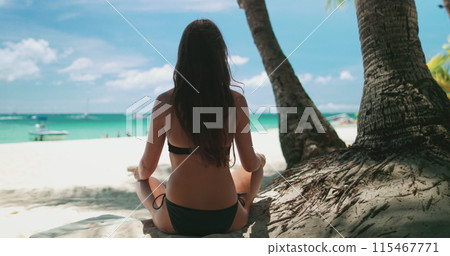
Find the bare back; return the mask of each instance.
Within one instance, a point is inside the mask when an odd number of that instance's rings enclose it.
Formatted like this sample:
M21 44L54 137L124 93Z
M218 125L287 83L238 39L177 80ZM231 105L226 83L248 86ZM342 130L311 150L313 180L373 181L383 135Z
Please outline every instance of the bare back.
M189 155L185 154L183 155L166 152L170 154L170 159L172 167L172 172L167 184L166 193L168 199L173 202L179 205L195 209L212 210L223 209L236 203L237 199L235 185L229 167L224 166L218 167L214 165L208 164L197 154L193 153ZM157 137L154 143L147 145L146 151L149 151L149 161L153 162L158 161L162 146L168 142L173 145L182 148L188 148L195 150L196 147L185 132L182 127L172 107L163 116L152 119L153 131L157 131L163 127L165 122L164 116L170 115L171 124L169 130L162 136ZM237 107L236 118L237 133L233 136L243 165L251 170L259 168L259 161L253 149L250 132L244 133L239 133L249 123L248 114L239 109L242 107L247 107L244 97L240 94L233 91L233 96ZM157 97L163 103L170 104L172 89ZM224 147L228 147L233 144L230 140ZM156 167L157 163L152 163L147 165ZM232 146L230 150L233 155L234 146ZM155 159L155 152L159 153L157 159Z
M230 171L228 167L218 167L214 165L205 165L204 160L194 152L192 155L180 155L169 153L172 167L172 172L167 185L167 197L176 204L196 209L222 209L228 207L236 202L236 193ZM172 113L171 117L172 121L170 131L167 132L166 137L169 143L178 147L195 149L196 148L188 138L180 124L176 116Z

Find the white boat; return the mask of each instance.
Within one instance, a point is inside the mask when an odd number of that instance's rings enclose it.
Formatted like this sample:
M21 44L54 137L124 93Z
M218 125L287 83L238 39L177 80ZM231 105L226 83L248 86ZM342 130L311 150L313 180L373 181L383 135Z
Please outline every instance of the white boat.
M66 138L69 133L69 132L64 130L60 131L48 130L46 127L46 122L47 118L45 117L38 117L36 118L40 121L35 126L35 130L31 131L28 132L29 136L29 140L34 141L51 141L62 140L66 139Z
M84 113L85 114L81 114L73 115L69 116L68 118L80 120L87 119L85 120L90 119L88 120L98 119L97 117L89 115L88 113L89 111L89 99L87 99L86 104L86 109Z

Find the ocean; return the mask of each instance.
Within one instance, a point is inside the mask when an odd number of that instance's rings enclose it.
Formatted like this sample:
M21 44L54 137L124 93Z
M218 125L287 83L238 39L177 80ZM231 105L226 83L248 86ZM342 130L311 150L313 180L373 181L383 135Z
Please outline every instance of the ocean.
M13 143L30 141L28 132L35 130L35 126L38 122L40 117L46 117L46 125L48 130L65 130L69 132L67 136L66 140L92 139L106 137L120 137L127 136L127 118L125 114L91 114L87 115L79 114L0 114L0 143ZM278 128L278 118L276 114L262 114L258 120L265 129L269 129ZM342 113L322 113L326 117L334 116ZM351 118L356 119L356 113L346 113ZM251 120L253 123L257 116L251 115ZM255 127L252 124L252 129Z

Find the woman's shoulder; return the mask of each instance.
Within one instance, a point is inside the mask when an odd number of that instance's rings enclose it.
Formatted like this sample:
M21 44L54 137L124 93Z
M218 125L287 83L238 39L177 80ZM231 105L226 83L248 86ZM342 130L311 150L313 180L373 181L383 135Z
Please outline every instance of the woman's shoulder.
M246 99L245 99L244 95L236 91L232 90L231 89L232 94L235 104L236 107L246 107L247 105Z
M161 111L162 111L160 117L164 116L163 113L168 114L169 114L172 106L171 101L171 100L173 89L170 89L158 95L155 101L154 102L152 112Z
M157 100L161 102L166 104L170 104L171 97L173 92L173 88L171 89L170 89L158 95L156 99Z

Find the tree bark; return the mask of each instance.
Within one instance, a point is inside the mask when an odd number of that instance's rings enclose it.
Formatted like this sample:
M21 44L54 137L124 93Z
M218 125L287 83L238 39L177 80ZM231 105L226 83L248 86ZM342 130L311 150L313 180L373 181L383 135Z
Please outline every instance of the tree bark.
M443 4L449 16L450 16L450 0L443 0Z
M271 74L270 79L275 97L277 107L297 107L297 115L293 114L287 115L287 133L280 132L280 139L282 151L287 163L288 167L312 157L333 151L337 149L345 148L345 144L338 136L333 128L316 107L303 88L291 65L282 51L273 32L264 0L241 0L237 2L245 11L249 27L256 45L260 54L267 74ZM295 133L296 128L299 123L300 118L306 107L312 107L317 115L326 133L318 133L316 129L305 130L301 133ZM283 65L279 66L283 61Z
M446 153L450 152L450 140L449 136L450 126L450 104L445 94L432 77L430 72L426 65L424 55L418 35L418 29L417 14L414 0L358 0L356 6L364 69L365 84L358 119L358 133L355 144L361 146L382 151L389 149L397 150L402 148L436 145Z

